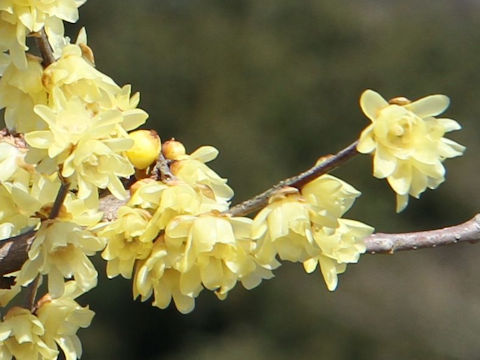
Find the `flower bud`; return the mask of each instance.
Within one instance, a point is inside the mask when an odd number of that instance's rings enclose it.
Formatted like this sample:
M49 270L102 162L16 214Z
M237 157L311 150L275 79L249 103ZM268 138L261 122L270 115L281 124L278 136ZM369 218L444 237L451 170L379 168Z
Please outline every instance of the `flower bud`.
M186 150L183 144L180 142L172 138L172 139L165 142L162 146L162 151L164 155L167 159L174 160L179 160L186 154Z
M161 147L161 141L158 135L155 130L138 130L129 134L130 138L134 140L134 144L131 149L126 152L129 159L136 169L145 169L157 159L160 153Z

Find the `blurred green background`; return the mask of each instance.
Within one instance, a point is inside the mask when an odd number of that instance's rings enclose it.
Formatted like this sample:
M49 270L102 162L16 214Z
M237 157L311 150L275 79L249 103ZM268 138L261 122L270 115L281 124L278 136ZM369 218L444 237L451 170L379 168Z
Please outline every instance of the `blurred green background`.
M464 157L446 161L448 180L435 191L427 191L419 201L413 199L405 212L395 215L394 195L385 182L371 177L371 160L367 155L353 160L334 173L364 193L347 216L375 226L377 231L394 232L436 228L465 221L478 211L480 195L477 185L480 120L480 2L472 0L433 1L317 0L138 0L134 1L90 0L81 9L79 23L66 28L73 39L80 26L86 26L98 68L122 85L130 82L141 95L141 107L150 113L148 127L156 128L163 140L174 137L185 143L189 152L206 143L220 149L220 157L211 165L236 191L234 203L264 190L277 181L306 169L320 156L337 151L354 141L368 122L359 109L358 99L363 89L372 88L386 97L404 96L414 99L438 92L450 96L452 103L446 115L459 121L465 129L448 136L468 147ZM174 309L160 310L147 303L132 302L130 280L104 278L104 262L97 262L101 273L100 286L82 298L97 314L90 329L81 331L85 360L100 359L227 359L470 359L480 358L480 314L479 245L465 245L440 249L362 257L359 264L350 266L333 294L327 291L319 272L307 276L300 265L286 264L276 272L276 277L250 292L238 286L223 303L206 291L200 295L194 312L183 316Z

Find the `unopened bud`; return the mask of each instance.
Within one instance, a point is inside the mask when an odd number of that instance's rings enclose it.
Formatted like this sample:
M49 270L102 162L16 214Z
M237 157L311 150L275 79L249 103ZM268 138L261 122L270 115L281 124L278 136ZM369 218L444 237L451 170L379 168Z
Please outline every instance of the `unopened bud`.
M180 160L186 154L186 150L183 144L180 142L172 138L172 139L167 141L163 143L162 147L162 151L165 157L166 158L170 160Z
M159 137L155 130L138 130L129 134L130 138L134 140L134 144L131 149L126 152L127 156L136 169L145 169L155 161L158 157L160 153L161 147L161 142Z
M393 105L398 105L403 106L408 104L412 102L407 98L405 97L396 97L391 99L388 102Z

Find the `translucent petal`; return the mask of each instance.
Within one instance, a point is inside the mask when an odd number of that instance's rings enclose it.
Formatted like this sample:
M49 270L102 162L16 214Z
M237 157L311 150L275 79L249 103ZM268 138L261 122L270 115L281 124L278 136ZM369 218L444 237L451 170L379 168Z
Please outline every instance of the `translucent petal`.
M27 143L31 146L35 148L42 149L48 149L51 145L53 142L53 137L51 132L47 131L33 131L26 134L25 135L25 139Z
M465 147L449 139L443 138L442 138L440 143L439 144L439 153L442 157L446 158L450 158L458 156L461 156L465 150Z
M401 194L396 194L396 201L397 203L396 208L396 212L398 213L405 209L408 204L409 197L408 194L403 195Z
M322 274L325 282L327 286L328 290L332 291L336 289L338 282L337 272L336 267L336 261L333 260L324 256L319 256L319 262Z
M387 101L378 93L372 90L365 90L362 94L360 98L360 105L363 111L368 118L373 121L377 118L378 112L383 108L389 105Z
M361 133L358 145L357 144L357 149L360 153L364 153L364 154L372 152L376 147L376 143L373 139L372 132L372 126L369 126Z
M414 168L412 170L412 180L410 189L409 193L413 196L417 198L419 197L422 192L426 190L427 184L427 176Z
M191 297L196 295L201 289L201 282L200 273L196 267L194 267L189 271L185 273L180 274L180 285L179 283L180 292L184 295L190 296Z
M223 274L223 268L219 259L211 258L206 266L201 269L201 278L203 283L206 288L210 290L214 290L221 286L221 282Z
M123 128L128 131L135 129L141 125L145 123L146 119L148 118L148 114L144 111L140 109L131 109L133 110L128 110L123 112Z
M443 127L445 132L448 132L461 129L461 125L456 121L452 119L444 118L437 118L436 121Z
M190 156L193 159L200 161L204 163L208 162L216 158L218 154L219 153L217 149L211 146L202 146L193 152Z
M388 181L393 190L398 194L408 194L411 185L412 177L412 168L410 164L402 164L398 166L395 172L387 178Z
M397 165L395 157L393 156L386 150L382 147L378 147L375 153L374 158L374 176L378 178L384 178L390 176L394 172Z
M315 258L311 258L303 262L303 264L304 268L307 273L312 273L316 269L318 262L319 261Z
M181 313L186 314L192 311L193 311L195 304L194 299L191 297L186 296L179 293L174 293L173 295L173 299L177 308Z
M404 107L413 112L420 117L424 118L426 117L435 116L442 113L448 108L450 101L448 97L444 95L431 95L415 101L409 104Z

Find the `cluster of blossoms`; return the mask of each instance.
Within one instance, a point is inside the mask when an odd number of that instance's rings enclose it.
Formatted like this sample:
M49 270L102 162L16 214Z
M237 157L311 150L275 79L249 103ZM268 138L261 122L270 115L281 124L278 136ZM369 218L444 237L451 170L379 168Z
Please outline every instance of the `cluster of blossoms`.
M64 38L63 20L70 22L76 22L78 19L78 7L82 5L87 0L34 0L30 1L20 0L5 0L0 3L0 50L9 52L11 60L8 60L4 55L2 63L7 63L11 61L19 68L24 69L27 65L25 52L28 50L26 43L27 36L37 33L41 30L44 29L54 50L60 51L61 46L69 40Z
M182 144L176 141L168 141L163 147L167 160L172 162L170 168L175 179L167 181L148 179L140 180L131 187L132 195L127 204L119 209L117 219L106 226L99 234L109 239L102 256L107 260L107 275L112 278L120 274L127 279L133 277L133 293L144 301L154 294L154 305L163 308L168 306L172 298L180 312L190 312L194 306L194 300L203 288L213 290L220 299L224 298L239 280L247 289L255 287L264 278L272 277L271 272L258 264L252 252L255 245L251 235L251 219L243 217L232 217L224 213L229 207L229 200L233 194L232 188L204 163L216 157L218 151L211 147L201 147L188 156Z
M5 360L14 357L19 360L40 359L58 359L59 347L67 360L74 360L80 357L82 353L81 343L76 334L77 330L89 326L94 314L88 307L81 307L74 299L82 293L77 290L75 282L69 282L66 287L66 291L62 297L56 298L46 295L38 301L38 305L33 313L28 309L17 307L11 307L0 324L0 357Z
M348 263L357 262L360 255L365 252L364 238L373 232L373 228L357 221L342 219L341 217L351 206L360 193L350 185L331 175L323 175L307 184L300 190L293 188L285 188L276 195L271 198L268 206L258 213L253 222L253 234L257 242L255 256L261 264L271 269L278 266L277 258L294 262L302 262L306 271L310 273L319 265L325 281L329 290L334 290L337 285L337 274L344 272Z
M436 95L428 96L413 102L405 98L395 98L387 102L381 95L371 90L365 90L360 99L360 104L364 113L373 122L362 132L357 149L360 153L374 153L374 176L378 178L386 178L397 195L397 213L407 207L409 194L417 198L427 188L434 189L445 180L445 169L442 163L443 159L459 156L463 154L465 147L449 139L443 137L445 133L462 128L457 122L451 119L434 117L445 111L449 104L449 98L443 95Z
M2 275L13 280L13 285L0 290L0 307L6 307L3 319L0 323L0 359L56 359L61 349L66 359L75 359L81 356L81 345L76 335L78 328L89 326L94 312L79 305L74 299L97 285L97 272L89 257L105 248L106 239L97 235L97 227L103 216L99 209L99 190L106 189L119 199L126 199L128 195L120 179L133 175L135 170L126 152L135 144L128 132L145 123L148 114L137 108L139 94L131 96L130 86L119 87L112 79L95 69L92 51L87 47L85 30L81 31L75 44L63 35L63 20L73 22L78 19L78 8L84 0L8 0L0 2L0 108L4 109L6 129L0 133L0 238L5 239L24 234L31 239L23 266L16 271ZM8 307L23 287L30 287L33 295L45 276L49 293L38 301L21 308L17 306ZM28 36L36 37L47 36L54 62L44 65L41 58L26 53Z
M364 238L373 232L373 228L357 221L341 218L361 194L347 183L330 175L322 175L302 186L278 188L253 219L237 215L229 206L233 193L227 182L205 164L219 155L215 148L204 145L189 155L181 143L172 139L162 144L155 131L137 130L149 116L138 107L139 94L132 95L130 86L120 86L95 68L92 50L88 47L85 30L81 31L74 44L63 34L63 21L76 21L82 0L0 0L0 109L4 109L6 129L0 132L0 240L19 236L29 240L25 262L14 271L0 277L12 280L13 286L0 289L0 306L5 309L0 325L0 359L56 359L62 351L67 360L79 358L83 349L76 334L79 327L89 327L94 312L76 303L76 298L97 285L97 272L89 258L98 252L107 261L107 277L121 276L133 280L133 296L144 301L152 297L154 306L165 308L173 301L181 313L193 311L196 298L203 289L211 290L222 300L239 281L248 290L271 278L280 261L300 262L309 273L319 267L329 290L336 289L339 274L344 272L348 263L356 263L365 249ZM443 137L443 133L460 128L454 120L434 118L448 106L447 97L436 95L411 103L402 98L389 103L370 89L361 96L361 107L373 123L361 134L357 151L374 154L374 175L388 180L398 195L398 211L407 205L408 194L418 197L427 187L434 188L444 180L443 159L462 154L464 147ZM27 53L26 36L39 37L50 50L51 61L39 58ZM12 305L12 299L26 286L33 295L32 303L24 308ZM100 211L103 200L111 196L122 202L110 218ZM36 302L34 293L45 277L48 293Z

